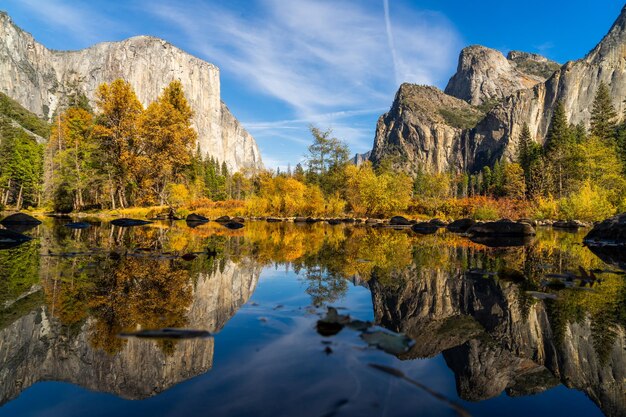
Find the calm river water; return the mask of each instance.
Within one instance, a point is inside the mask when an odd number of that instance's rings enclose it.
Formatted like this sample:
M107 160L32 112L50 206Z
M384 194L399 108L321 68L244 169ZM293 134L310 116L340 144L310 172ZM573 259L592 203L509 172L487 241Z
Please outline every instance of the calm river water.
M614 266L606 264L581 244L585 232L571 233L540 229L537 237L524 246L491 248L445 231L423 237L410 231L347 225L248 222L243 229L232 231L212 222L192 229L185 222L159 223L133 228L116 228L104 222L79 231L65 228L62 221L50 219L25 233L36 238L15 248L0 250L0 416L451 416L626 416L626 276Z

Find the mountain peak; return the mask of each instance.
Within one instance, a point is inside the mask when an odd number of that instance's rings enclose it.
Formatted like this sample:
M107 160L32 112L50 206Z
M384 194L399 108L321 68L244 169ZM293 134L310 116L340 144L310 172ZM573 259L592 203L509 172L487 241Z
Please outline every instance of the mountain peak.
M457 71L451 78L445 90L446 93L475 105L489 104L502 99L521 89L529 88L547 79L559 68L559 64L549 60L541 55L518 51L510 51L506 58L500 51L480 45L472 45L463 49L459 56Z

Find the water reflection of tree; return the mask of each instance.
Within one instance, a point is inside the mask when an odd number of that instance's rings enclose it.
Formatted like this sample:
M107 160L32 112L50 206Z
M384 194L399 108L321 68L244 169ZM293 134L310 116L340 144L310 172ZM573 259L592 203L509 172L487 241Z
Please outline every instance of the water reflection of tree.
M95 278L94 290L88 306L95 321L91 340L94 346L110 353L118 352L126 341L117 337L120 332L139 329L153 329L169 327L184 327L187 323L186 313L192 298L191 287L188 272L179 266L177 260L157 261L142 259L126 258L119 261L109 261L107 266ZM161 340L160 345L165 352L171 352L174 346Z

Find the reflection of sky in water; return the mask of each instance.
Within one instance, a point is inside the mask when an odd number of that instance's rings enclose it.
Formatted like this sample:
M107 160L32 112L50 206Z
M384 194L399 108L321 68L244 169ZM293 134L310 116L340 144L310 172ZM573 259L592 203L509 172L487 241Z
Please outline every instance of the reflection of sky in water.
M535 395L509 397L504 393L480 402L468 402L459 398L454 374L442 353L428 359L402 360L366 345L357 331L345 328L335 336L326 338L315 332L316 322L326 312L325 307L311 308L310 282L304 267L296 274L293 264L285 264L280 259L294 257L294 248L299 246L299 257L308 255L297 235L284 234L276 239L277 224L266 236L251 224L248 229L258 235L245 237L254 240L256 245L268 245L258 257L273 253L261 269L257 285L249 299L236 301L246 304L236 310L224 326L215 336L211 369L196 376L192 375L159 394L142 400L128 401L109 394L93 392L72 384L60 382L39 382L23 391L19 397L0 407L0 415L49 416L227 415L242 416L404 415L451 416L455 413L444 403L412 385L367 366L369 362L401 369L404 374L463 406L474 416L489 415L525 416L538 415L602 416L598 407L581 392L560 385ZM353 267L373 263L381 281L373 291L383 291L376 296L389 310L408 323L420 308L402 291L415 284L425 298L415 300L434 300L440 290L414 280L428 280L433 271L440 271L451 284L464 278L450 272L480 266L495 272L505 267L527 268L529 274L543 274L544 269L554 270L554 261L565 262L574 271L579 263L588 270L599 265L597 259L588 255L577 245L580 235L544 234L536 244L531 257L523 247L512 253L491 251L485 256L482 249L462 243L431 240L439 237L397 239L404 231L378 231L380 240L365 234L353 242L335 230L324 226L325 230L315 232L315 238L326 237L332 241L332 250L316 247L319 264L352 271ZM355 319L374 321L383 313L375 313L372 294L367 283L355 286L349 275L345 292L329 304ZM163 246L162 251L176 252L171 247L178 245L180 253L203 248L208 237L203 235L182 243L180 234L167 234L160 230L148 239L142 240L140 230L121 238L124 247L142 247L156 239ZM468 281L463 285L505 293L489 295L507 300L519 286L501 278L494 281ZM61 236L51 237L49 231L39 230L37 237L54 251L61 250L48 240L74 250L77 244L61 231ZM574 302L592 312L598 302L588 289L588 293L573 293ZM383 245L386 241L410 246L393 248L395 265L390 267L383 261L386 251L372 244ZM221 240L211 247L222 247L230 258L245 259L240 248ZM394 270L407 271L411 280L394 287L393 282ZM202 270L206 265L195 261L178 267ZM176 349L186 344L213 343L213 341L177 341ZM449 304L461 303L449 289ZM25 360L13 352L15 357L5 357L4 362ZM124 372L114 379L123 390ZM61 348L49 352L64 361ZM432 320L438 318L437 304L433 301ZM275 246L289 247L289 253L277 251ZM367 241L369 246L359 248L358 241ZM405 253L409 254L409 264L402 264ZM151 358L137 357L137 361L149 362ZM223 287L214 297L224 297ZM172 262L168 259L156 259L152 262ZM211 279L220 276L219 266ZM328 346L333 350L329 355L323 350ZM526 264L519 259L525 253ZM303 265L316 264L310 260Z

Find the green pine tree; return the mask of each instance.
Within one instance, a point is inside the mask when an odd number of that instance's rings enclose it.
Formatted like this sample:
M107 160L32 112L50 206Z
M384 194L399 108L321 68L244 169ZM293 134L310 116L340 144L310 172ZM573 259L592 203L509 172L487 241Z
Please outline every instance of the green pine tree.
M599 87L594 100L591 117L591 134L605 140L611 140L615 139L615 131L617 114L611 100L610 93L607 85L603 81Z

